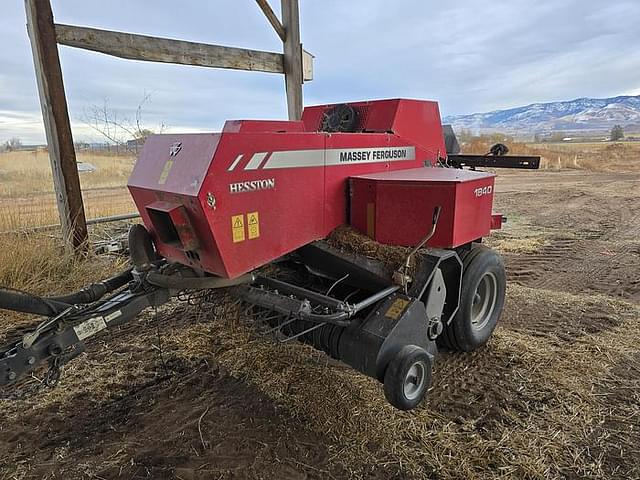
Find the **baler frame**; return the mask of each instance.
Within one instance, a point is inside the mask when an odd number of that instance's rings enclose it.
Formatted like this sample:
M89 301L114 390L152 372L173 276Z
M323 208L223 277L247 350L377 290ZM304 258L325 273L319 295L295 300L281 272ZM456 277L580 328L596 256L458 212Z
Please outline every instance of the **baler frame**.
M67 297L42 298L18 292L0 291L0 307L46 316L45 320L0 349L0 384L15 388L21 379L47 361L50 367L43 383L56 383L60 366L84 351L84 342L105 329L127 322L148 307L156 307L187 291L226 288L281 341L301 340L383 383L387 400L398 409L408 410L418 405L430 386L432 365L439 347L471 352L488 342L504 305L506 274L499 254L481 245L481 239L502 224L503 216L492 212L495 173L470 171L481 165L538 168L539 157L502 156L508 149L500 144L484 157L444 153L445 143L436 102L395 99L307 108L300 122L248 121L228 122L220 134L164 135L149 138L128 184L145 225L133 225L128 236L133 268ZM326 239L348 223L357 231L382 244L409 247L395 267L353 251L342 251Z
M102 331L127 323L147 308L161 306L187 289L203 290L232 287L230 293L249 306L254 313L256 309L271 312L267 315L255 315L269 324L269 332L285 342L298 339L383 382L387 364L399 353L409 340L428 354L430 375L431 363L437 351L435 341L443 328L442 322L450 323L457 310L462 264L455 251L433 249L421 253L414 277L409 284L395 284L381 263L352 253L342 253L323 242L317 242L293 253L290 260L303 267L316 281L333 277L337 265L344 275L333 283L326 293L299 286L274 277L250 274L231 280L209 277L193 277L191 270L156 259L151 239L141 225L135 225L129 233L134 268L66 297L78 303L72 304L15 292L1 292L0 302L4 308L31 313L47 312L49 316L31 329L24 330L11 342L0 350L0 386L9 386L9 395L0 395L5 398L19 398L26 390L19 386L26 377L27 384L35 385L28 375L45 362L50 368L37 387L53 386L58 382L61 367L85 351L85 342ZM328 294L342 281L357 289L343 299ZM426 291L437 287L446 290L449 285L449 304L446 313L442 315L446 293L438 296ZM319 276L312 265L327 262L332 257L334 264ZM347 300L355 293L359 293L358 301L351 303ZM371 278L375 278L379 286L372 291ZM424 318L429 318L426 337ZM371 333L371 323L376 323L375 334ZM310 259L310 265L300 262L302 258ZM450 267L442 268L447 261Z

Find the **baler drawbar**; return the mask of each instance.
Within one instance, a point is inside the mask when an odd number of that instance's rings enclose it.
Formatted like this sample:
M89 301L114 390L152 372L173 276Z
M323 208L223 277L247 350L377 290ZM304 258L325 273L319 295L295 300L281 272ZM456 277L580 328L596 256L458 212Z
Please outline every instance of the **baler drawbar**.
M442 128L437 103L413 100L383 100L305 108L301 121L229 121L218 134L154 135L147 140L129 181L129 189L144 222L130 228L129 244L132 267L118 275L66 296L42 297L0 288L0 308L43 316L35 326L9 333L9 342L0 349L0 386L14 398L24 393L23 380L46 361L50 368L38 385L55 385L62 365L84 352L84 342L103 331L131 320L148 307L156 307L185 292L223 289L242 303L263 331L282 342L300 340L382 382L387 400L398 409L409 410L418 405L431 385L432 369L439 348L469 352L485 344L495 328L504 304L506 278L501 256L480 243L493 229L502 227L503 216L492 212L495 174L477 170L485 166L538 169L539 157L509 156L501 144L484 156L460 154L451 128ZM333 231L351 227L353 238L406 248L394 264L367 256L332 238Z

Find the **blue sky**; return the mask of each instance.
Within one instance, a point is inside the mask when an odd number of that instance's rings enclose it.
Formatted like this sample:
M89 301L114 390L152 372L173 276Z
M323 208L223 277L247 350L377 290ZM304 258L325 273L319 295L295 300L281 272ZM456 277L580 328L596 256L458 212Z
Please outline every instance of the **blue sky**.
M605 97L623 94L640 94L640 0L561 0L461 0L446 2L431 0L352 0L300 0L303 44L315 56L315 80L304 87L305 104L394 97L438 99L443 115L475 112L580 97ZM60 52L75 140L102 140L82 121L91 107L105 103L121 117L132 116L140 100L148 93L143 115L144 124L152 128L164 122L171 131L218 131L226 118L286 118L284 79L281 75L220 70L131 61L62 46ZM135 1L53 0L53 9L56 22L280 52L281 43L253 0L167 1ZM26 143L43 142L44 138L30 48L26 32L23 1L3 0L0 18L0 108L0 142L17 135ZM279 11L279 0L270 0L275 10Z

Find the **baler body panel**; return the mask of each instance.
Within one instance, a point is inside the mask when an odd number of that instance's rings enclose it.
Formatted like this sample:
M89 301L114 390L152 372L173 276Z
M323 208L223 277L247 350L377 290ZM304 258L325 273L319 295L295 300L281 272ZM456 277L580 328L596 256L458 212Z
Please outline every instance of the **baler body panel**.
M128 182L128 188L145 225L154 239L159 254L168 259L202 270L226 276L225 267L219 255L202 253L216 251L215 240L203 206L198 196L221 138L221 134L165 134L151 136L147 139ZM192 235L198 239L198 247L194 252L187 253L168 210L181 207L186 211ZM167 240L167 234L173 234L173 240Z
M403 138L395 135L383 133L334 133L326 136L327 159L327 167L325 171L325 219L323 231L323 237L327 236L332 230L341 225L348 223L349 193L347 179L351 176L377 172L384 172L402 169L421 167L433 162L437 159L428 152ZM397 152L406 150L408 161L398 157L385 162L373 157L383 155L389 152ZM340 154L347 151L367 157L364 161L344 162L340 163Z
M215 199L215 209L207 206L205 213L216 241L216 250L226 267L226 276L235 277L272 261L314 240L322 238L324 197L324 153L325 139L323 135L300 133L224 133L214 160L204 182L199 201L206 206L209 195ZM307 166L296 168L278 166L299 159ZM285 146L290 150L281 150Z
M228 121L221 134L169 135L154 135L147 140L129 182L129 189L160 254L167 259L213 274L233 278L266 264L311 242L324 238L336 227L348 223L350 207L354 207L349 197L349 177L399 170L445 170L420 167L435 165L445 146L436 103L401 100L354 103L360 110L362 131L358 133L335 133L317 132L320 116L328 107L306 108L301 122L269 121ZM431 203L410 204L414 200L403 194L401 189L388 195L399 195L399 211L409 210L416 229L391 239L390 243L412 243L428 228ZM384 202L378 205L378 231L382 234L401 213L391 214L392 205ZM440 243L451 245L468 236L458 224L449 228L443 223ZM448 230L451 238L443 237Z
M381 243L392 245L415 246L426 236L431 227L431 221L434 210L438 206L442 208L436 232L426 245L436 248L455 248L488 235L491 228L494 174L445 168L423 168L361 175L351 178L351 225Z
M130 190L135 187L151 189L165 193L174 193L189 196L196 196L199 192L216 150L222 134L216 133L206 133L202 134L174 134L152 135L147 138L128 182L128 186Z

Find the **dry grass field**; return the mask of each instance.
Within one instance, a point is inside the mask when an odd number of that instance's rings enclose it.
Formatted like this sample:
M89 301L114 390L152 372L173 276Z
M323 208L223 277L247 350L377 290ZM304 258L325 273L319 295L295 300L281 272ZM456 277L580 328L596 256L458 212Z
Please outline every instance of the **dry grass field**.
M41 151L18 151L0 154L0 232L9 231L32 226L56 224L58 220L50 166L47 152ZM125 186L136 159L130 156L113 156L79 153L77 161L90 163L96 167L95 172L83 172L80 176L84 197L86 212L88 218L127 213L135 211Z
M494 336L485 348L470 354L442 353L437 360L433 386L425 403L410 413L396 411L386 403L380 385L300 344L279 345L255 333L251 319L223 294L204 303L177 301L91 341L86 354L66 366L60 385L33 398L0 402L0 479L47 478L173 478L177 479L244 478L321 479L327 478L538 479L640 479L640 144L548 145L514 146L512 152L540 153L544 158L541 171L498 171L495 209L510 218L504 229L495 233L489 241L505 258L509 283L505 310ZM78 260L65 253L52 236L21 234L0 234L0 285L43 293L65 292L121 268L122 259L92 255ZM0 156L2 230L56 222L45 160L21 153L12 158ZM81 176L90 215L125 213L133 209L123 186L132 159L92 158L99 171ZM31 319L0 312L0 334ZM486 151L487 145L473 145L477 151Z

